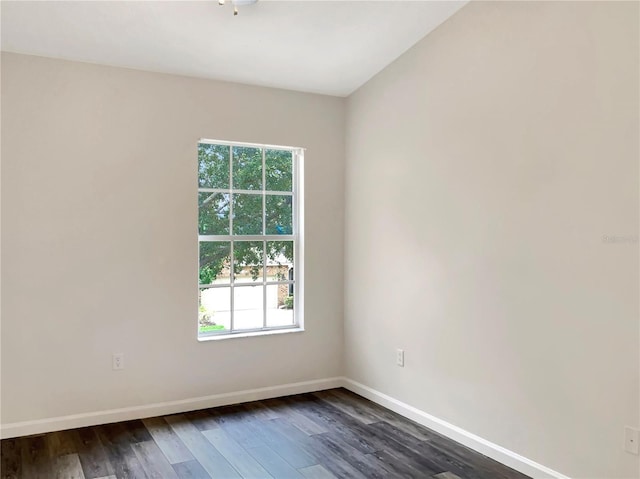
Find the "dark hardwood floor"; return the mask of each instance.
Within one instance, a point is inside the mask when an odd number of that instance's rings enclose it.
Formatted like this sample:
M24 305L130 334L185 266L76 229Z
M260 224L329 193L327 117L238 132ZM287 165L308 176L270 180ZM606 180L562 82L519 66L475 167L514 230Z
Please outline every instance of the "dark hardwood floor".
M325 391L174 415L78 429L1 441L1 471L3 479L150 478L166 479L185 478L299 478L303 479L352 478L521 479L525 476L344 389Z

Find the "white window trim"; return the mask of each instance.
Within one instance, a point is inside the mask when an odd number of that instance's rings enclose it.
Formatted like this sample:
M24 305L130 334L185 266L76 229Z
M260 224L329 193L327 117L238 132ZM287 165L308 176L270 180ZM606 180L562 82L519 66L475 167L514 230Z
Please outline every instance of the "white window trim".
M294 241L294 257L293 280L279 281L275 282L266 280L266 269L263 267L263 280L260 284L265 288L263 296L263 328L237 330L233 330L234 288L251 286L251 283L235 285L231 280L229 284L200 285L198 280L198 289L219 288L226 287L230 288L231 330L227 332L201 336L199 330L198 316L196 313L196 339L201 342L299 332L304 332L304 167L304 148L298 147L204 139L200 139L197 144L205 144L259 148L261 148L263 156L262 181L263 190L233 190L230 185L229 189L206 188L197 187L197 193L204 192L234 194L276 195L293 196L293 214L292 223L293 235L198 235L198 251L200 241ZM293 311L294 317L294 325L266 327L266 287L277 284L295 284L295 295ZM265 150L270 149L291 151L293 164L292 192L266 191ZM233 181L233 159L230 153L230 173L229 182ZM233 232L233 207L231 203L230 210L230 232ZM263 202L263 233L265 225L265 202ZM199 258L198 252L196 278L198 278ZM233 264L233 247L231 247L231 264Z

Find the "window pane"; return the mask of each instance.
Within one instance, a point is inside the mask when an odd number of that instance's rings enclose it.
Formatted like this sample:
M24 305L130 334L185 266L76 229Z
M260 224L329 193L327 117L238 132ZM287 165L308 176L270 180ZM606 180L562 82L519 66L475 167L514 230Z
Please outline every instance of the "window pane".
M292 280L293 260L294 249L293 245L293 241L269 241L267 244L267 281L279 281Z
M198 223L200 235L220 235L229 234L229 195L217 193L205 193L199 192L198 196L199 216Z
M267 291L267 307L266 311L267 319L267 327L288 326L294 324L293 305L293 296L289 295L287 283L278 285L269 285L266 287Z
M264 287L260 285L258 286L238 286L234 287L234 330L253 329L263 328L263 299Z
M230 283L230 260L231 242L199 242L199 254L200 258L199 267L199 284L213 284Z
M204 288L199 290L199 334L205 335L228 332L230 329L231 318L230 309L230 301L231 295L230 288L222 287L224 288Z
M234 241L234 281L238 283L249 283L258 281L263 283L263 259L264 243L261 241L253 241L249 242L243 241Z
M233 147L233 188L247 190L262 190L262 150L258 148L240 147Z
M265 162L266 190L275 191L292 191L292 181L293 171L292 152L284 150L265 150Z
M199 175L199 187L218 188L229 189L229 158L230 150L229 146L204 144L198 144Z
M242 194L233 194L233 235L261 235L263 230L262 195Z
M292 234L293 230L292 225L292 196L270 195L266 195L266 234Z

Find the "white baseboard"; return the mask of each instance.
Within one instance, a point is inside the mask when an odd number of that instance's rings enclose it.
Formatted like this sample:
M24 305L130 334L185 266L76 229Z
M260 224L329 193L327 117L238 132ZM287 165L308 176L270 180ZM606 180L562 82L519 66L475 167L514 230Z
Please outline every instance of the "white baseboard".
M0 438L3 439L69 429L172 414L251 401L316 391L344 386L344 380L340 377L335 377L247 390L152 404L63 416L29 421L1 424L0 429Z
M345 377L334 377L281 385L152 404L28 421L2 424L0 428L0 438L2 439L116 422L178 413L251 401L316 391L338 387L343 387L468 447L524 474L536 479L571 479L566 476L438 418L374 389Z
M367 386L347 378L343 378L343 386L347 389L441 434L505 465L524 474L536 479L569 479L568 477L560 473L491 442L436 417Z

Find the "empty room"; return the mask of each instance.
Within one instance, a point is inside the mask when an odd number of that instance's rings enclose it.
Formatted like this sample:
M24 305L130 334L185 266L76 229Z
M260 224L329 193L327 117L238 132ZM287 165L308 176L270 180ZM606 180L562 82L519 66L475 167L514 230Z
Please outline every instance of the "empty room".
M640 475L640 1L204 0L165 1L1 0L0 5L0 479L394 479L639 479Z

